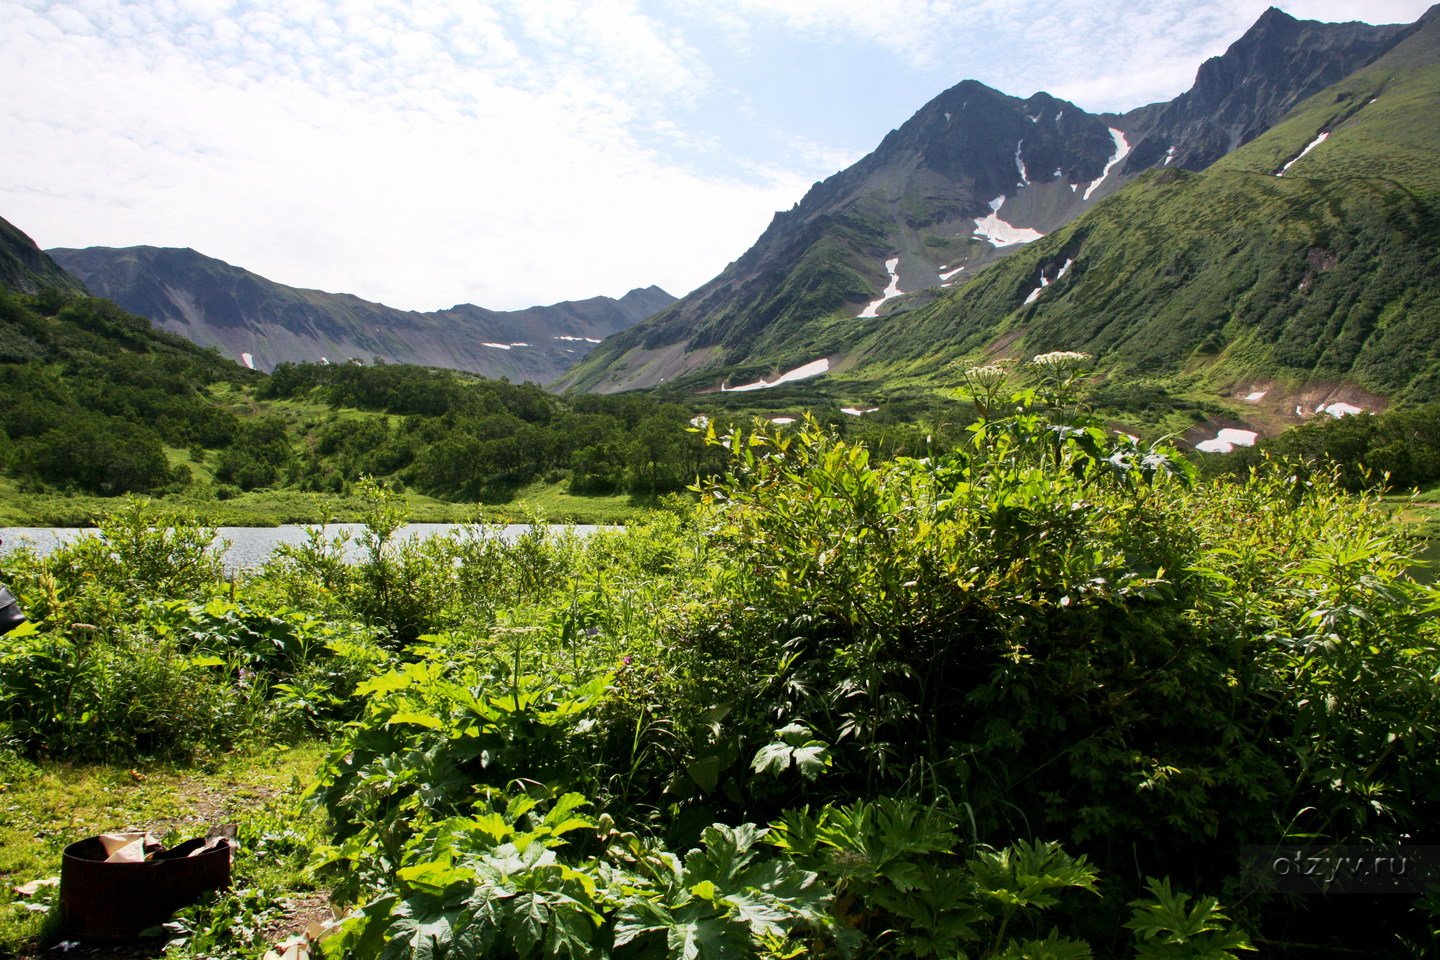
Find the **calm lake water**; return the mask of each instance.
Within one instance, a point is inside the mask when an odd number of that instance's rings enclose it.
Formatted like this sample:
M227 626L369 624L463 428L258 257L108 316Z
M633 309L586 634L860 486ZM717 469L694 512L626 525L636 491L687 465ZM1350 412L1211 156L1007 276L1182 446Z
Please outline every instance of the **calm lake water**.
M300 545L307 541L309 527L302 525L284 525L275 527L217 527L217 540L229 543L224 552L224 563L227 570L252 568L261 565L279 544ZM64 543L83 535L96 533L94 528L50 528L0 527L0 540L4 541L0 556L14 548L29 545L46 554ZM414 537L425 538L463 529L468 525L441 523L417 523L403 526L396 534L396 540ZM332 537L342 532L350 532L351 538L346 551L351 560L359 559L363 552L357 543L364 526L358 523L336 523L324 526L326 534ZM513 524L500 527L472 528L479 530L494 530L505 539L515 539L533 528L529 525ZM583 536L608 527L594 525L551 525L547 529L557 532L571 531Z

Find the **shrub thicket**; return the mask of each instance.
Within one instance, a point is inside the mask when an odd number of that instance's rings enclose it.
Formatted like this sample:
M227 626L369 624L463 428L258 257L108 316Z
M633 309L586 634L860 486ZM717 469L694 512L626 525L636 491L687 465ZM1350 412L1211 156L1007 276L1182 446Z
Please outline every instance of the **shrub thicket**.
M353 911L338 942L357 957L460 955L607 957L797 956L1235 956L1244 943L1213 896L1193 900L1170 885L1226 892L1244 923L1271 939L1330 917L1242 884L1239 847L1285 843L1427 841L1439 809L1436 593L1408 577L1410 542L1375 501L1345 493L1334 475L1259 471L1237 484L1199 484L1182 456L1103 431L1076 403L1083 357L1038 357L1032 386L1013 393L999 367L967 374L979 416L958 450L876 463L865 448L810 423L706 436L731 464L698 506L584 540L535 530L513 541L479 528L424 543L400 542L394 498L375 486L358 564L324 530L238 582L218 577L197 530L157 531L138 510L97 542L18 563L15 581L40 623L0 664L0 719L21 748L79 755L170 747L162 726L125 712L143 691L192 680L209 686L185 729L213 744L277 715L336 738L312 797L331 820L330 876ZM134 657L135 682L110 698L82 664L114 662L148 637L171 671ZM27 677L49 671L72 698L32 711ZM87 658L41 655L86 643Z

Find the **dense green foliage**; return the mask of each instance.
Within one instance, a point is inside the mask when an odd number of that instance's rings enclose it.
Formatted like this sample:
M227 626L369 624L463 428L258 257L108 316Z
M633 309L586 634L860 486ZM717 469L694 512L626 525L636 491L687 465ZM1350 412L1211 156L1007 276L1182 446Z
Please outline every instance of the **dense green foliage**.
M125 313L106 300L45 294L29 297L0 291L0 436L0 467L17 476L50 485L106 494L152 491L186 484L189 471L170 467L164 447L219 447L229 444L237 429L236 418L206 397L204 387L221 379L241 377L239 369L181 339L154 333L145 320Z
M1319 469L1335 469L1342 487L1351 491L1378 489L1403 492L1440 483L1440 402L1399 409L1378 415L1364 414L1340 418L1322 417L1266 439L1254 447L1239 449L1215 460L1214 469L1241 476L1267 457L1307 464Z
M96 494L179 493L228 498L242 492L282 488L344 493L362 476L392 477L418 490L453 499L505 501L531 482L568 479L570 492L583 495L628 494L646 499L678 491L721 468L721 459L690 430L691 409L643 397L560 399L536 387L405 365L281 365L272 378L242 370L215 354L151 329L145 320L125 313L106 301L72 296L0 294L0 469L20 480L27 490L60 490Z
M0 667L0 723L14 751L76 757L216 748L250 731L327 730L335 742L311 795L330 823L322 874L352 910L330 952L358 957L517 956L615 957L848 956L1236 956L1244 942L1215 896L1190 897L1175 888L1222 894L1239 922L1273 947L1346 911L1281 900L1241 877L1238 847L1314 841L1427 841L1439 810L1437 594L1408 578L1408 541L1382 508L1344 493L1331 475L1260 471L1238 484L1199 484L1176 451L1115 436L1080 411L1081 356L1040 357L1029 388L1014 392L1002 367L966 374L979 416L958 448L875 462L865 448L814 425L706 434L731 465L698 505L586 539L534 531L513 541L479 528L421 542L396 540L403 517L391 492L375 485L357 562L324 530L243 577L226 579L194 526L161 527L138 505L52 557L12 556L6 571L37 624L9 640ZM1374 919L1391 944L1405 920ZM1425 935L1416 913L1406 935Z
M572 492L590 494L625 492L650 496L679 490L722 466L689 429L690 412L684 407L640 396L559 398L532 384L483 381L450 371L399 365L281 365L259 391L266 398L315 398L332 405L386 413L402 418L393 429L376 423L359 432L342 425L323 430L313 451L316 458L339 453L339 465L329 466L315 458L302 469L307 476L340 482L345 465L378 475L397 471L417 489L474 499L490 499L552 473L568 473Z

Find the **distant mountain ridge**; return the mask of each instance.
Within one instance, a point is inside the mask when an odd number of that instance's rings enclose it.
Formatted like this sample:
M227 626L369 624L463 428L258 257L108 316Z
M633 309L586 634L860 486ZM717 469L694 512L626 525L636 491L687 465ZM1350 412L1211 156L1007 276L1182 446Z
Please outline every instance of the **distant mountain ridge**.
M205 346L213 346L236 361L266 372L281 362L341 362L352 358L460 369L490 377L548 383L573 365L605 337L624 329L673 303L675 298L657 287L632 290L621 298L598 297L512 311L495 311L468 304L428 313L402 310L349 295L289 287L189 249L142 247L55 249L47 253L92 292L152 321L153 325Z
M1149 169L1200 170L1274 126L1295 104L1379 57L1412 33L1416 25L1330 24L1298 20L1272 7L1222 55L1201 65L1193 88L1171 101L1098 116L1042 92L1021 100L969 80L944 91L883 140L870 155L812 188L794 209L778 214L753 246L715 278L652 319L610 339L558 382L561 387L607 392L680 381L693 387L718 386L728 377L754 381L824 356L843 358L884 317L923 306L1089 211ZM926 346L894 326L885 335L922 353Z

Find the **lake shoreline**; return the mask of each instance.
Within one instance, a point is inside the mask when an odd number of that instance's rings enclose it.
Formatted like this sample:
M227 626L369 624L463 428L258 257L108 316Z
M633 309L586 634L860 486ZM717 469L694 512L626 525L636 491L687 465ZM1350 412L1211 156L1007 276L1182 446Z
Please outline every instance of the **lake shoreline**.
M254 569L267 562L279 546L298 548L310 543L312 531L320 531L326 540L338 545L347 562L360 562L366 554L361 537L365 529L361 522L333 522L325 524L285 524L264 527L227 525L214 527L213 547L221 553L223 566L227 574ZM98 534L96 527L14 526L0 526L0 563L10 551L30 549L43 556L77 539ZM474 522L456 523L419 523L406 523L394 532L392 543L398 544L413 539L423 540L436 536L481 534L513 541L535 529L537 523L506 524ZM608 525L554 523L543 525L550 534L574 534L584 537L601 530L618 528Z

